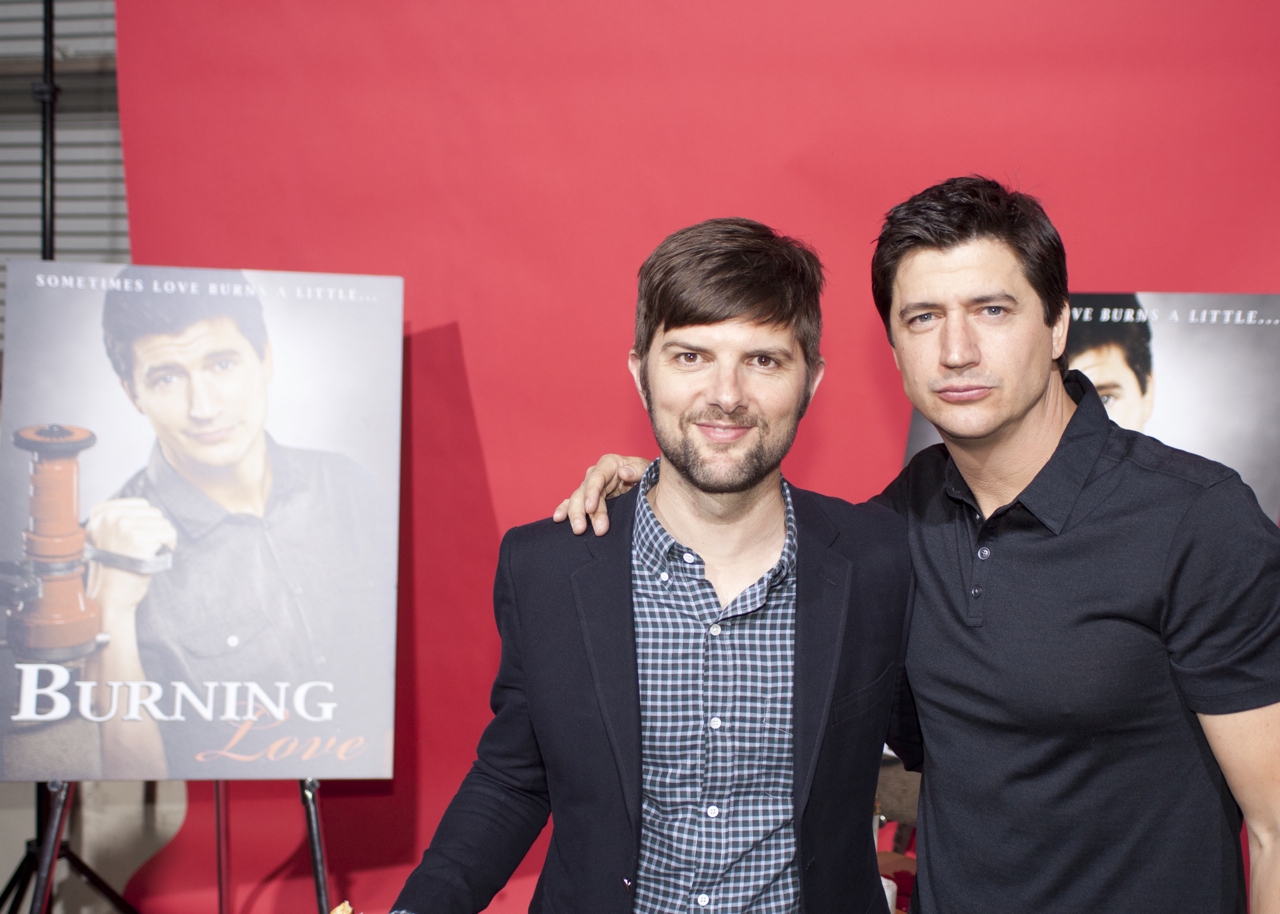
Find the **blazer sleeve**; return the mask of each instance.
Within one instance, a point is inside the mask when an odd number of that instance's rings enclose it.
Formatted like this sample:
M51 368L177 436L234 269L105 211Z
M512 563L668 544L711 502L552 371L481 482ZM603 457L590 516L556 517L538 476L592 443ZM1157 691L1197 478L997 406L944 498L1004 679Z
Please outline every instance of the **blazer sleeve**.
M393 905L393 911L416 914L472 914L483 910L508 880L548 820L550 806L544 765L529 715L525 687L517 597L512 574L512 536L509 532L502 542L494 592L495 613L502 644L500 667L490 696L494 717L480 739L476 760L444 814L431 843Z

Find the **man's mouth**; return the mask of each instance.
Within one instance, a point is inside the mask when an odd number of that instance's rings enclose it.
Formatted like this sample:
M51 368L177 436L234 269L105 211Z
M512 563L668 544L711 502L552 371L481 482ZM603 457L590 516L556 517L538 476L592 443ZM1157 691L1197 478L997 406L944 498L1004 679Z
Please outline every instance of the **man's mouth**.
M994 388L986 385L966 384L952 384L935 391L936 396L949 403L963 403L977 401L988 395Z
M195 442L202 445L215 445L223 442L229 438L234 432L234 427L225 427L225 428L210 430L203 430L198 432L190 431L185 433L186 437Z
M696 423L697 427L708 440L714 443L731 443L739 440L747 434L755 425L748 425L703 423Z

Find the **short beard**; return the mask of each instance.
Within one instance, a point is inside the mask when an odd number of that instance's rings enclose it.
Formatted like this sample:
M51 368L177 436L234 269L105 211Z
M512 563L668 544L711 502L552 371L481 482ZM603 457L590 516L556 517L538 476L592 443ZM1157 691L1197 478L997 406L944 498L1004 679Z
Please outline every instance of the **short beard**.
M770 423L760 418L737 417L713 407L695 416L682 416L679 421L680 434L669 438L660 430L652 411L647 372L641 372L641 384L654 435L664 461L698 490L708 494L734 494L751 491L778 468L791 447L797 432L800 415L796 416L784 434L777 440L769 441ZM698 420L726 421L745 427L757 427L760 432L758 441L737 466L730 468L727 475L719 475L700 455L686 430Z

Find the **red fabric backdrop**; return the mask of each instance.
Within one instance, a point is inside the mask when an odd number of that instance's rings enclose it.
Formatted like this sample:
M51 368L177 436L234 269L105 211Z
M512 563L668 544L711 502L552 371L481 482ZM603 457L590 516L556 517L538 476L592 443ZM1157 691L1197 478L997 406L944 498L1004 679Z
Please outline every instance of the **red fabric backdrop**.
M637 265L669 231L713 215L749 215L813 242L828 265L826 379L786 468L796 482L857 500L875 493L899 467L909 412L868 294L868 256L883 210L913 192L955 173L984 172L1041 196L1067 242L1074 289L1280 292L1280 170L1274 166L1280 143L1280 7L1273 3L1084 0L1069 5L996 0L879 3L650 0L646 3L448 3L437 0L223 0L215 5L118 0L120 105L134 258L137 263L396 274L406 277L406 390L397 776L393 784L326 784L324 817L337 890L366 912L385 911L469 763L498 655L488 600L499 530L546 515L602 449L652 453L652 441L625 368ZM312 911L295 783L233 786L233 838L239 911ZM128 893L145 912L214 910L210 790L193 784L189 817L180 835L133 879Z

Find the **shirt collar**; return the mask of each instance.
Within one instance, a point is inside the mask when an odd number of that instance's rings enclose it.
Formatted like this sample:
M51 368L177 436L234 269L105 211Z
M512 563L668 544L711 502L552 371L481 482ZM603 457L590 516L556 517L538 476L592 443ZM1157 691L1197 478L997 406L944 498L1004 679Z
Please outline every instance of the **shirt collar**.
M176 524L191 538L201 537L232 515L181 475L167 461L157 440L153 447L146 471L147 479L159 504ZM268 458L272 472L271 492L268 499L267 514L298 490L299 478L286 451L267 434L266 441Z
M650 463L638 486L637 501L632 545L633 551L650 571L657 574L670 566L684 567L683 554L691 551L676 541L659 522L646 497L647 493L660 478L660 457ZM770 584L790 574L795 565L798 551L795 515L789 484L783 479L781 486L784 500L786 530L783 550L779 559L769 574Z
M1050 459L1016 500L1055 535L1061 533L1071 512L1110 436L1112 424L1093 385L1083 373L1072 369L1064 378L1064 387L1078 406ZM974 505L976 500L952 459L948 459L945 474L945 490L949 497Z

